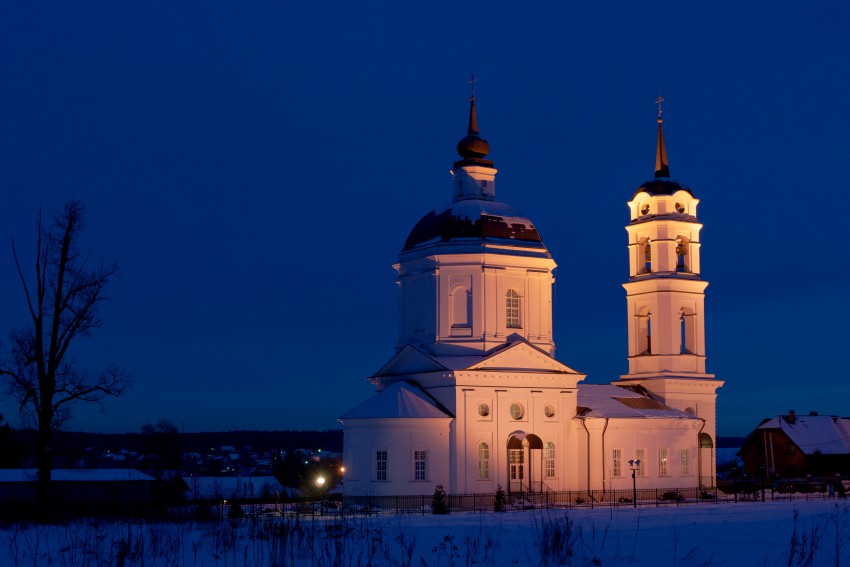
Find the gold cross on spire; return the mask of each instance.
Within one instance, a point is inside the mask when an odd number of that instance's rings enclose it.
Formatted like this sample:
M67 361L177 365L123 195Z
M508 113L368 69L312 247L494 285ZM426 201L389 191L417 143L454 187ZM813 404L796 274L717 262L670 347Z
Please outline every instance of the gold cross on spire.
M662 103L664 100L660 93L655 102L658 106L658 118L661 119L662 117Z
M474 93L475 95L474 88L474 84L477 80L477 78L474 73L472 74L471 75L471 79L467 82L470 84L471 92L471 97L474 98Z

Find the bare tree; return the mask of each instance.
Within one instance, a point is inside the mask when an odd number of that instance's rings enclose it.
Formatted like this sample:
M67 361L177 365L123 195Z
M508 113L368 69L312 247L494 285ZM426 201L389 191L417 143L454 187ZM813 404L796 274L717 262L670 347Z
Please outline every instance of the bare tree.
M50 491L53 460L52 433L70 417L70 406L75 402L102 403L107 396L120 396L130 384L130 377L123 368L111 365L94 376L83 368L71 353L71 347L77 337L86 337L103 323L99 308L106 299L104 288L117 274L118 266L114 263L90 266L88 258L80 255L78 239L84 227L85 208L78 200L68 202L47 228L39 215L34 277L31 281L24 274L13 238L12 245L15 264L23 289L30 318L28 325L11 333L8 356L0 362L0 375L6 383L8 394L19 402L21 413L34 418L37 428L37 458L38 474L36 494L37 514L46 515L51 507Z

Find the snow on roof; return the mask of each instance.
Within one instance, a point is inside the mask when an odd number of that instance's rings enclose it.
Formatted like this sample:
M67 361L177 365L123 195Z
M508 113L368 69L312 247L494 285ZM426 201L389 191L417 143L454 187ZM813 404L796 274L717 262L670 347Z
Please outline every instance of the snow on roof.
M155 481L155 478L133 469L54 469L51 477L53 481L72 482L109 482L132 481ZM0 482L35 482L37 477L37 469L0 469Z
M247 477L237 476L222 477L200 476L182 477L189 489L190 496L194 499L249 498L256 498L268 495L272 496L279 495L287 497L300 497L304 495L300 490L282 486L276 478L268 475Z
M582 408L589 408L579 417L614 418L663 418L696 419L696 418L678 410L669 407L649 397L623 387L608 385L578 384L577 405Z
M344 415L339 419L384 418L445 418L452 417L436 406L435 402L426 395L422 391L406 382L396 382Z
M842 418L826 415L822 416L818 415L798 416L794 419L795 423L791 424L786 416L782 415L773 418L760 425L757 429L779 429L786 433L791 440L802 451L806 454L850 454L850 418Z

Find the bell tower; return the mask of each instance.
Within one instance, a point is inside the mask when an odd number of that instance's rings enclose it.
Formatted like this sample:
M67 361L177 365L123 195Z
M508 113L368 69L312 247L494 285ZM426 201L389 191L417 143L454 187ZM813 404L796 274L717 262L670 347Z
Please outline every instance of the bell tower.
M705 322L705 290L709 283L701 278L700 233L702 227L697 218L698 200L690 189L671 179L662 127L661 101L659 96L657 147L655 177L638 188L629 202L630 222L627 226L629 255L629 280L623 284L626 291L628 324L628 374L622 376L616 385L643 387L664 400L667 405L703 419L705 424L698 437L700 460L700 486L713 486L715 474L714 442L716 435L716 389L724 384L706 371Z

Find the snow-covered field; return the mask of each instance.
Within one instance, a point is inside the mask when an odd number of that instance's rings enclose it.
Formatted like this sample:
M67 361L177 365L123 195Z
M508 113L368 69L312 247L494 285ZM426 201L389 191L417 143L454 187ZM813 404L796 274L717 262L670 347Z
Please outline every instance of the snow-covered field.
M631 508L552 510L437 516L390 516L362 519L302 519L284 518L194 523L91 522L59 526L4 526L0 532L0 566L42 565L69 566L114 565L177 566L354 565L457 565L695 565L759 566L794 565L850 565L850 502L840 500L787 502L707 504L660 508Z

